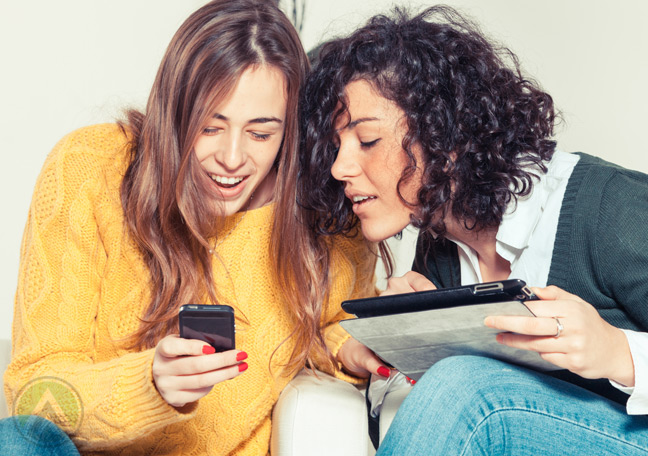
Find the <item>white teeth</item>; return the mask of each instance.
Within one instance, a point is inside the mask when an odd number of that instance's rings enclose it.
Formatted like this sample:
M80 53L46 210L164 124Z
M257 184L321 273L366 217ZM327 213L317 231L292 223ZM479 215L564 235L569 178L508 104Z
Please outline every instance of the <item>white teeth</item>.
M240 183L244 178L242 177L228 177L211 174L210 176L215 182L228 185L232 185Z
M370 196L354 196L353 198L353 202L356 203L364 201L368 199L372 199L376 197Z

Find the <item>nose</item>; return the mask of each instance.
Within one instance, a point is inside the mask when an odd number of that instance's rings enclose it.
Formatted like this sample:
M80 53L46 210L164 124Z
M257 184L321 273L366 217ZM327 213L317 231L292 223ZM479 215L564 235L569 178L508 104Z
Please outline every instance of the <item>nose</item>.
M356 156L353 152L352 148L347 141L340 139L340 146L337 153L337 156L331 168L331 173L334 178L339 181L347 181L351 178L357 176L360 172L361 168Z
M243 142L240 135L233 131L228 131L223 136L215 155L216 160L227 170L234 171L241 167L247 159L247 154L243 146Z

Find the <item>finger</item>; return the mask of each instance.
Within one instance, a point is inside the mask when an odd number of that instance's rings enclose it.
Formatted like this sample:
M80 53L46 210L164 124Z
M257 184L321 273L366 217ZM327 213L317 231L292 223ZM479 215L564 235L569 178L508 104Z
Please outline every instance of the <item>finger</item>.
M366 358L365 359L363 367L367 370L367 373L374 373L380 376L385 378L389 378L391 374L391 370L386 366L384 364L380 359L375 356L371 356Z
M537 317L564 317L568 306L566 306L564 301L546 300L537 300L535 301L525 301L524 305Z
M218 370L205 373L182 376L174 376L170 375L162 376L156 379L156 386L161 395L170 403L172 402L176 403L180 402L175 396L179 391L192 392L204 392L205 395L215 384L235 378L247 370L247 363L241 363L241 364Z
M206 355L177 357L170 359L155 372L159 375L176 375L174 376L200 374L234 366L247 358L247 353L237 350L229 350L231 351Z
M552 285L544 288L534 287L531 288L534 293L542 300L581 300L577 296L570 293L558 287Z
M159 343L156 348L156 353L167 358L172 358L181 356L205 354L207 352L213 352L210 345L201 340L180 338L179 335L173 335L165 336Z
M388 280L387 289L380 294L382 296L398 294L409 293L415 291L410 285L408 281L403 277L395 277Z
M244 362L233 366L232 366L198 374L175 377L174 380L174 387L179 390L198 390L206 388L210 388L219 383L228 380L230 380L240 375L248 369L248 364Z
M549 317L536 317L514 316L489 316L484 319L484 324L489 327L503 331L526 335L539 336L554 336L557 332L557 324L556 319Z
M416 291L422 291L435 290L436 286L429 279L423 275L417 272L413 271L409 271L403 276L407 281L412 289Z
M540 353L565 353L567 348L563 342L551 336L531 336L512 333L500 333L495 337L498 343L514 348L537 352Z
M388 282L387 290L381 295L399 294L418 291L427 291L436 289L436 286L431 281L421 274L413 271L409 271L403 276L390 279Z

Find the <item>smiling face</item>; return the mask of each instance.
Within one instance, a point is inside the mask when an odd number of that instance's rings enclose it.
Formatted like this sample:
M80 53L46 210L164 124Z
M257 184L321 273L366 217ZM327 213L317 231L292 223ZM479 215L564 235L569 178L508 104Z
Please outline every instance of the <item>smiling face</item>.
M280 148L284 133L286 109L287 103L285 77L277 68L267 66L249 67L243 72L231 94L219 104L203 129L194 146L194 151L199 162L210 180L219 214L225 216L241 211L260 207L273 199L276 174L272 168Z
M404 203L398 195L397 186L408 160L407 156L402 147L402 141L407 130L403 111L393 102L379 95L369 82L362 79L347 84L346 93L348 112L339 118L336 126L339 136L339 148L337 157L331 169L334 178L344 183L346 196L353 202L353 211L360 219L363 236L373 242L382 241L400 232L409 224L414 208ZM420 186L414 183L420 182L420 172L418 169L411 178L400 186L402 196L409 202L416 203L416 190Z

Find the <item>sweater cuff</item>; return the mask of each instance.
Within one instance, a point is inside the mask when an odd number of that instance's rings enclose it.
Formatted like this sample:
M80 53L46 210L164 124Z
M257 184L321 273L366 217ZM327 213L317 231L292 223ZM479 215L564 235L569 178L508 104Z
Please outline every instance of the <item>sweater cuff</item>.
M102 410L106 417L119 420L121 424L120 428L125 430L124 434L111 437L111 448L118 442L125 444L137 439L142 435L146 435L164 426L174 423L188 420L194 417L198 406L198 402L191 403L181 408L176 408L167 403L157 391L152 374L152 365L155 352L154 348L141 352L128 355L129 362L122 366L111 392L111 400L105 405L112 410ZM98 449L97 442L92 439L75 438L75 443L82 449ZM137 429L137 433L128 432L133 429Z
M327 346L336 359L339 351L343 344L347 342L351 337L347 331L343 329L339 323L334 323L325 329L325 335ZM353 384L361 384L367 381L367 380L350 375L343 371L343 366L341 362L336 361L336 368L334 372L329 373L340 379Z

